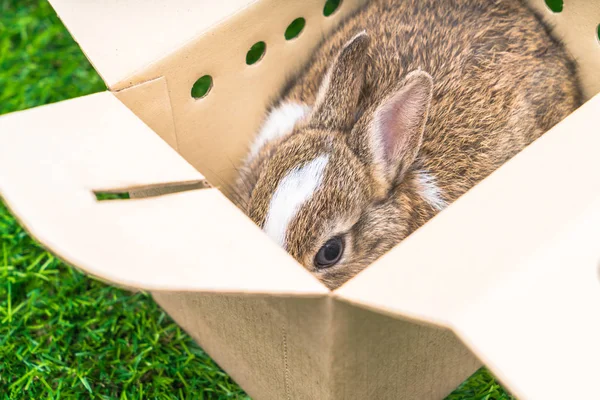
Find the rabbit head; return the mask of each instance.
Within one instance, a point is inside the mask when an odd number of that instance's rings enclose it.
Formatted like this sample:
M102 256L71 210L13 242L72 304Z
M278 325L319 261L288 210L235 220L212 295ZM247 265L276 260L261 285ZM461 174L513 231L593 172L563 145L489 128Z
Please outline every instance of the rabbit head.
M322 81L313 105L286 103L272 111L255 142L238 184L245 198L240 203L250 217L269 236L332 289L338 287L396 244L419 224L420 206L427 202L418 194L427 184L421 175L418 180L410 173L421 144L432 95L432 78L425 72L415 71L402 78L383 100L369 109L361 109L360 102L370 42L367 34L362 32L351 39L341 50Z

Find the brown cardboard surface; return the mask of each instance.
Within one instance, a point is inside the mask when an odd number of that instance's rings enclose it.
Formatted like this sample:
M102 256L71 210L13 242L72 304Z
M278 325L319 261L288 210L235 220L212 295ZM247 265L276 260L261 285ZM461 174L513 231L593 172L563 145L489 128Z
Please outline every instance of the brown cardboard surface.
M49 0L57 13L96 69L103 78L109 88L120 82L179 47L220 21L257 0L228 0L224 1L194 0Z
M92 191L114 190L203 181L203 177L166 144L110 93L107 92L0 117L0 192L8 205L32 234L60 256L89 273L119 284L146 289L196 290L234 292L257 292L316 295L327 292L325 287L286 253L261 234L259 229L216 189L201 189L147 199L97 202ZM270 254L266 263L263 254Z
M478 368L481 364L450 331L433 327L420 325L369 312L328 298L277 298L258 296L237 296L218 294L155 292L152 296L248 393L255 400L313 400L354 399L425 400L442 399Z
M177 150L178 148L169 94L165 78L163 77L146 82L118 91L113 92L117 98L123 102L131 111L143 121L157 134L170 145L173 149Z
M331 369L330 377L332 399L440 400L444 398L481 366L481 362L460 342L452 332L429 325L420 324L375 313L336 301L332 325L333 335Z
M464 196L381 259L336 292L339 298L388 314L419 319L451 327L468 343L521 398L562 398L575 391L594 393L597 381L583 379L585 373L600 377L600 341L600 283L598 276L600 245L600 226L597 222L600 209L600 158L597 153L600 146L600 95L598 95Z
M328 298L308 298L300 299L217 295L194 293L161 293L153 293L154 299L201 345L203 349L239 383L254 400L327 400L335 398L330 393L329 361L333 332L329 323L330 303Z

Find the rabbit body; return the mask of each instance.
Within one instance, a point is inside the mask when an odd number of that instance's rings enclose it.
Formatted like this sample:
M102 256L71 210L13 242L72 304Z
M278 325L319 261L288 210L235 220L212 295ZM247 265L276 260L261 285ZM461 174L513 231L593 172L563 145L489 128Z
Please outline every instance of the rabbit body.
M379 257L581 105L581 96L573 63L562 45L550 35L546 25L519 0L374 0L346 20L332 35L323 41L304 70L291 81L274 104L252 146L237 183L237 204L269 235L330 288L334 290Z

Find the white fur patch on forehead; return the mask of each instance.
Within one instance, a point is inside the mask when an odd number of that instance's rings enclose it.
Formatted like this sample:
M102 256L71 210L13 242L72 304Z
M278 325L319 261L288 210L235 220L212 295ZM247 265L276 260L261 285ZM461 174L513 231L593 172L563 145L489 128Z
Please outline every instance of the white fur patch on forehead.
M327 165L329 161L329 155L322 155L301 166L291 169L280 181L271 199L268 210L263 229L268 236L282 247L286 248L286 235L289 225L300 209L313 195L321 186Z
M417 185L419 186L419 195L431 206L439 212L447 206L447 202L443 199L441 191L436 182L435 178L429 172L421 170L418 174L416 178Z
M291 102L286 102L271 111L268 116L251 146L250 153L250 158L254 158L259 152L264 145L270 141L283 137L291 133L296 123L307 115L312 109L306 104Z

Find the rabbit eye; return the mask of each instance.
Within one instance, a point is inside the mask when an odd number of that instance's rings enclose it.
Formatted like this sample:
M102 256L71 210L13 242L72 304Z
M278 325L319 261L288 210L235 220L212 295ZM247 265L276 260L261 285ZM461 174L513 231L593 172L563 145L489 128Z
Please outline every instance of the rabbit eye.
M344 247L344 240L340 237L335 237L330 239L320 248L315 257L314 262L315 266L320 269L328 268L332 266L337 263L340 259L343 253Z

